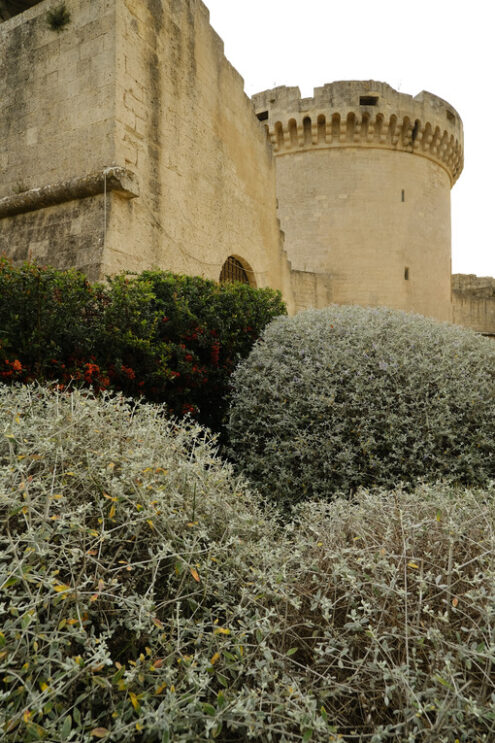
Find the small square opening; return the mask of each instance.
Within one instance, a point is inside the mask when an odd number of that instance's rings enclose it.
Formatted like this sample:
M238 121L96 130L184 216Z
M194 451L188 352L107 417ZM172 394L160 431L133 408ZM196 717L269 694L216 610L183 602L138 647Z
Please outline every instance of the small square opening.
M262 112L261 112L256 115L259 121L264 121L268 120L269 116L269 115L268 111L264 111Z
M379 98L378 96L360 96L360 105L365 106L375 106L378 104Z
M447 119L451 122L455 122L455 115L452 111L448 110L446 112Z

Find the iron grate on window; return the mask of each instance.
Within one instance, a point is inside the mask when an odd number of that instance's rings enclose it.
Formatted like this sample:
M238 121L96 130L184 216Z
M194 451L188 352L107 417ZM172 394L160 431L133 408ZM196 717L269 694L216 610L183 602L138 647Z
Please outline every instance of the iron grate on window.
M249 279L246 271L239 260L232 256L227 258L227 259L222 268L220 276L220 283L233 282L238 282L246 284L250 284Z

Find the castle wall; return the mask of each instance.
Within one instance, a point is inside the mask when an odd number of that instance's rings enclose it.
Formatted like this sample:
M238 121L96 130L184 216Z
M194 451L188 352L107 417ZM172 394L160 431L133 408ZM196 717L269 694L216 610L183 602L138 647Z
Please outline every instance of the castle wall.
M487 277L480 277L473 275L453 274L452 281L453 318L454 323L464 326L485 334L495 337L495 278Z
M25 194L27 202L37 188L63 189L63 184L74 178L83 178L102 169L114 160L115 15L113 3L88 0L74 0L70 3L71 21L60 34L50 29L47 22L47 12L57 5L57 0L47 0L0 25L0 173L0 239L0 251L18 260L35 259L64 268L76 265L85 269L92 279L98 277L104 233L103 196L89 195L81 200L74 200L70 190L59 199L59 204L40 209L32 198L29 210L9 209L10 201L19 202Z
M141 197L126 203L116 201L112 208L112 237L105 255L106 269L112 272L125 266L137 269L145 265L164 265L177 272L201 275L218 280L224 261L231 255L240 256L254 285L287 289L289 281L288 267L280 246L280 234L276 216L275 172L270 148L253 114L251 103L244 93L242 79L224 56L222 42L209 24L209 13L199 0L148 2L122 0L117 11L117 156L119 161L138 175Z
M90 0L71 0L71 22L59 33L50 29L47 22L47 12L57 5L57 0L45 0L24 13L0 25L0 134L2 145L0 160L2 176L0 183L0 197L83 175L113 162L115 146L113 134L115 71L115 15L113 3Z
M243 90L243 81L223 55L223 44L209 24L209 12L199 0L71 0L71 22L57 34L47 26L47 11L57 5L57 0L46 0L0 25L0 140L6 143L0 156L0 251L17 259L36 258L65 268L70 260L96 278L119 271L156 267L218 279L225 260L232 255L241 259L253 285L280 288L291 306L290 276L276 215L275 171L270 147Z
M102 195L88 198L74 200L58 205L24 213L0 220L0 255L7 255L16 263L21 263L27 260L64 269L68 269L76 266L86 274L92 282L100 278L100 270L103 239L104 206Z

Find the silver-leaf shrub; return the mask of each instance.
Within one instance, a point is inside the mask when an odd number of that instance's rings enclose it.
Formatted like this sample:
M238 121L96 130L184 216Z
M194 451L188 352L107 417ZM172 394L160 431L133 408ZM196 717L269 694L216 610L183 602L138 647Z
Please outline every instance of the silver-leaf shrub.
M310 498L328 499L338 492L350 494L359 486L392 488L397 484L448 477L457 483L485 484L495 477L495 343L470 331L399 311L333 305L323 310L310 310L289 318L278 318L267 327L262 338L235 374L229 429L232 453L239 467L267 498L290 504Z
M299 506L299 518L287 529L294 534L291 574L294 593L301 598L296 610L288 606L281 636L286 644L299 648L292 658L306 668L305 693L312 687L343 740L404 743L491 743L495 738L495 488L475 492L439 484L419 487L411 492L359 492L354 504L341 497L330 503L310 503Z
M206 433L194 424L166 421L162 408L117 399L89 399L78 393L60 395L37 388L0 388L0 738L8 743L60 742L171 743L238 742L393 743L492 743L495 729L495 493L493 487L472 491L441 485L404 492L358 492L353 503L338 497L333 503L303 503L287 527L257 506L256 498L218 457Z
M284 655L269 649L272 637L280 625L260 583L266 578L275 584L275 525L262 515L253 497L215 453L214 445L199 425L167 421L163 407L132 403L121 398L94 400L79 394L58 394L38 388L0 387L0 738L11 743L38 740L88 742L100 739L122 743L221 740L301 740L306 728L326 729L311 691L284 702L293 679Z

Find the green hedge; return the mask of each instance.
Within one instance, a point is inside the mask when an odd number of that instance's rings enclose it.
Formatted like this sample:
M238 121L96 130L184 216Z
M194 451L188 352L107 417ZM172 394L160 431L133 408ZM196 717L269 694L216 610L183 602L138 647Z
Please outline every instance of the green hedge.
M225 410L230 375L239 360L247 355L263 328L273 317L286 312L280 293L267 289L257 290L241 284L219 284L196 277L178 276L166 272L147 271L137 276L120 275L109 280L107 285L90 285L83 275L75 271L62 271L28 264L16 269L3 259L0 263L0 379L6 382L54 381L61 385L87 385L97 390L119 390L130 396L166 403L171 412L178 415L190 413L215 430L220 430Z

